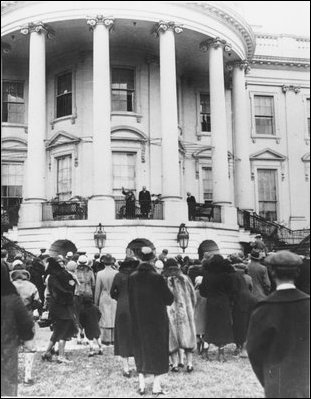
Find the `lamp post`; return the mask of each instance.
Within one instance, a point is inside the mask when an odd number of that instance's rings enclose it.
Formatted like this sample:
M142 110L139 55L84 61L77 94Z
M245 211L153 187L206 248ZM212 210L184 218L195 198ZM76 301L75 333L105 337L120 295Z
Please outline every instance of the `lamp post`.
M98 248L99 252L100 254L103 247L104 248L106 240L106 233L101 223L99 223L94 234L94 236L95 246Z
M183 254L188 246L189 240L189 234L187 230L186 226L183 222L179 227L179 231L177 236L177 240L179 244L179 245L183 250Z

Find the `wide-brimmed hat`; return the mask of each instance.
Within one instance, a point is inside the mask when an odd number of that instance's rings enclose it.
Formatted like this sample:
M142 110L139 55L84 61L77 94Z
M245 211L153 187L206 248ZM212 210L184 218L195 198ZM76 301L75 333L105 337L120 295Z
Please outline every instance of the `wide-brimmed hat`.
M73 257L73 252L69 251L68 253L67 251L66 258L70 258Z
M23 269L25 268L24 264L20 259L16 259L12 264L13 271L14 270L18 270Z
M126 257L123 262L119 262L119 264L121 268L136 268L140 262L139 261L139 260L133 257Z
M152 248L145 246L141 248L140 258L144 261L149 261L155 258L155 255L152 249Z
M230 255L228 256L230 257L228 257L231 263L233 264L242 263L243 261L243 260L239 255L238 253L234 253Z
M173 268L179 268L178 261L177 263L176 259L172 258L168 258L166 262L164 267L166 268L164 269Z
M23 269L19 270L13 270L10 274L10 276L13 281L18 279L29 280L30 280L30 274L27 270Z
M265 258L265 264L269 265L270 267L274 269L285 270L292 270L296 268L303 263L303 262L299 255L296 254L286 250L282 250L277 252L270 255Z
M100 259L100 261L106 265L113 265L115 260L112 256L111 254L104 254Z
M263 259L264 257L265 259L265 256L262 251L258 250L260 249L254 249L253 248L250 254L251 259L259 261Z

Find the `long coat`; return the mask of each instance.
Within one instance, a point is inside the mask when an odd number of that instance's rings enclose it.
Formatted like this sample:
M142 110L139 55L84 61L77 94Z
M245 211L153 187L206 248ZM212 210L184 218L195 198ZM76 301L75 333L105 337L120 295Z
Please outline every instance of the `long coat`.
M196 287L195 291L196 295L195 315L194 316L195 321L196 333L198 335L204 335L206 327L206 317L207 309L206 311L207 302L206 298L205 298L200 294L199 287Z
M110 293L113 281L115 276L118 272L110 266L106 266L104 270L98 272L96 280L95 293L95 303L99 308L101 312L101 318L98 325L102 328L114 328L117 304L116 300L111 298Z
M271 283L268 275L268 271L266 267L258 262L255 262L251 261L248 266L248 273L252 279L253 283L253 293L255 297L259 300L261 300L265 299L267 295L269 295L271 287Z
M232 282L232 289L231 293L232 307L233 331L234 341L236 344L241 345L245 343L249 321L250 315L257 302L257 300L251 292L244 276L250 277L245 275L244 271L236 271L230 275Z
M1 397L6 396L17 396L18 370L18 348L21 340L26 341L32 339L34 335L33 327L34 325L32 316L29 313L23 303L21 298L16 294L11 294L9 295L1 296Z
M129 277L129 300L133 326L133 347L136 366L139 373L152 374L163 374L168 372L169 366L169 329L167 311L166 306L171 305L174 299L173 295L169 289L163 277L154 270L153 266L147 263L142 263L134 273Z
M117 300L117 308L116 312L114 338L115 336L114 345L114 353L116 356L129 357L133 356L132 322L131 317L129 303L129 280L130 274L134 272L134 268L121 268L114 278L110 293L113 299Z
M174 296L174 301L171 306L167 306L167 310L169 321L169 352L174 353L179 349L194 350L196 345L196 331L194 317L196 298L194 289L188 277L186 277L181 271L174 275L167 277L167 283L170 290Z
M296 289L287 289L274 292L265 300L258 303L251 316L247 339L247 350L252 367L257 377L264 388L266 398L310 398L309 385L309 356L310 312L310 296Z
M213 273L205 272L202 283L199 290L202 296L207 298L206 313L206 324L204 338L206 342L214 344L217 346L221 346L233 342L232 319L230 298L232 286L230 275L226 273Z

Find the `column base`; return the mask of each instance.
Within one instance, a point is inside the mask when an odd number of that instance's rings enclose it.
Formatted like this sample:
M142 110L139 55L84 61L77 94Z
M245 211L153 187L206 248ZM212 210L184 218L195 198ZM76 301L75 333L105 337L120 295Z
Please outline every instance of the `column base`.
M188 207L186 201L185 201L181 199L169 198L165 199L164 197L164 218L165 220L174 224L187 223L188 221Z
M21 226L27 226L32 227L37 224L42 222L42 205L43 201L37 201L31 202L33 201L29 202L24 202L20 205L19 216L19 220L18 225Z
M113 197L103 196L100 196L92 198L88 201L88 220L96 224L101 223L105 224L107 221L111 222L115 220L115 203Z
M229 205L221 205L221 217L222 223L236 227L237 225L237 208Z

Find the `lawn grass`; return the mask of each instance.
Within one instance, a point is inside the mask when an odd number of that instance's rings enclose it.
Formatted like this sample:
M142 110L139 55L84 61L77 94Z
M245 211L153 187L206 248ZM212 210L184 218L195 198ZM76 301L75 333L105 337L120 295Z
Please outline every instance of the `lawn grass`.
M41 361L41 353L37 353L34 364L33 375L36 382L33 386L25 386L21 383L18 388L19 397L70 397L129 398L140 397L137 392L138 384L136 375L128 379L122 376L122 369L120 359L113 356L113 347L104 348L104 355L88 358L88 349L82 346L81 349L69 351L67 357L74 361L69 365L58 364L54 361L50 363ZM194 372L189 374L185 370L178 373L168 373L163 379L163 386L169 393L166 397L173 398L263 398L264 396L262 388L253 373L248 359L233 358L232 353L235 345L228 345L225 350L228 359L227 363L219 363L216 359L216 349L211 349L211 361L204 360L194 353ZM149 376L146 381L147 393L145 397L152 397L152 380ZM24 360L21 352L19 364L19 380L22 382ZM134 369L134 363L131 359L131 364Z

